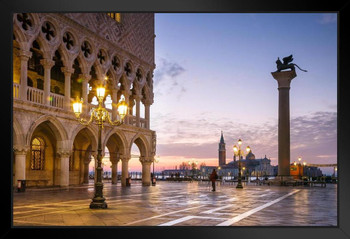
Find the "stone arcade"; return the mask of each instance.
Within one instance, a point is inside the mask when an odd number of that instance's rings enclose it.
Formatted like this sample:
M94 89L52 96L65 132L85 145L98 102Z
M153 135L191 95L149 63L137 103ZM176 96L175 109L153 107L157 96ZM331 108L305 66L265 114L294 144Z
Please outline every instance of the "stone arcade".
M142 166L142 183L146 186L150 185L150 169L155 153L156 133L150 129L150 107L153 101L154 41L154 14L148 13L126 14L114 13L14 13L13 18L13 158L13 185L17 185L17 180L27 180L27 186L66 186L88 183L89 162L97 155L97 125L83 126L78 123L72 109L72 102L77 98L83 98L83 114L86 118L94 106L96 85L97 81L106 80L106 97L105 106L114 120L118 118L116 104L123 94L129 106L129 111L122 126L117 127L105 126L102 133L102 148L108 148L112 165L112 183L117 184L117 164L122 163L122 185L125 186L128 175L128 162L131 157L131 147L134 142L140 150L140 162ZM141 103L144 109L144 118L141 117Z

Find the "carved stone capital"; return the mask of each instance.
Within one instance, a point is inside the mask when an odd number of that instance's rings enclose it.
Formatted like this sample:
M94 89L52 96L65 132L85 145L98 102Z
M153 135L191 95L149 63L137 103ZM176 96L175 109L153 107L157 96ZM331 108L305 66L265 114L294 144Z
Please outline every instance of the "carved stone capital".
M61 67L61 71L65 74L65 76L69 75L67 76L71 76L71 74L73 74L75 70L73 69L75 68L69 67Z
M55 62L53 60L49 59L41 59L40 62L43 66L45 69L50 69L54 66Z
M88 82L91 78L91 75L89 74L79 74L79 78L82 78L83 80Z
M145 157L141 156L139 159L139 160L142 164L146 163L144 164L149 164L153 163L154 159L153 157Z
M63 158L69 158L71 155L72 151L70 150L58 150L57 153L58 157Z
M278 88L290 88L290 86L291 80L297 76L295 70L291 70L289 71L273 72L271 73L274 79L276 79L278 83Z
M133 98L137 101L141 101L142 97L142 95L138 94L134 95L133 94Z
M19 146L17 145L13 147L13 152L14 150L15 155L26 155L29 150L29 146Z
M18 54L18 55L22 61L28 61L31 56L32 56L32 52L25 50L20 50Z
M120 159L122 162L127 162L132 158L129 156L121 156Z

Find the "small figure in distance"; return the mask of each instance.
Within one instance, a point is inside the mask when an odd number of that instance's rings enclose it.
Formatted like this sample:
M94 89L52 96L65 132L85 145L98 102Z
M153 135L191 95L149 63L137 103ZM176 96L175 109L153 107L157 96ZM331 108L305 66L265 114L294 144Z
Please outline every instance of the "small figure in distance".
M212 191L216 191L215 183L218 178L218 176L214 168L210 176L210 180L212 183Z

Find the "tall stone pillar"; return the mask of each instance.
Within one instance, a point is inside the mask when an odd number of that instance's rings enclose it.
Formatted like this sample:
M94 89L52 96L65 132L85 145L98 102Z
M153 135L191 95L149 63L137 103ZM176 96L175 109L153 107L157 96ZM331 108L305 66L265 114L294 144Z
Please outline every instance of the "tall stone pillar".
M26 157L28 150L23 148L21 149L15 149L15 183L17 183L17 180L25 180L26 178Z
M146 128L149 129L150 129L150 107L151 103L147 102L144 103L145 108L145 112Z
M49 106L50 105L50 101L51 83L51 69L54 65L56 63L52 60L48 59L43 59L39 62L43 65L44 69L44 104Z
M117 170L118 166L119 158L119 154L110 154L110 160L112 164L111 166L112 174L112 184L117 184L118 180Z
M88 184L89 182L89 169L90 159L86 160L84 160L84 171L83 182L84 184Z
M141 97L143 96L139 95L135 95L134 98L136 102L136 126L139 127L140 127L140 105Z
M74 69L70 67L62 67L61 69L65 76L65 90L64 94L65 98L64 97L65 104L65 108L68 110L72 110L71 101L71 76L74 72Z
M63 187L69 186L69 158L71 154L69 151L61 151L63 152L58 152L58 156L59 155L61 160L60 161L61 165L60 166L60 186Z
M88 73L82 73L84 74L79 74L79 77L82 81L82 94L81 98L83 99L83 104L82 111L84 114L88 113L88 83L91 78L91 75ZM89 70L85 69L83 70L87 71ZM76 100L75 98L74 100Z
M295 69L291 71L272 72L271 75L277 80L278 84L279 95L278 118L278 176L290 176L290 116L289 99L289 95L291 80L296 77Z
M142 157L141 155L140 160L141 164L142 162L142 185L145 186L150 186L151 184L151 175L150 171L151 165L153 161L153 159L152 158Z
M27 79L28 61L29 59L32 55L33 54L29 51L20 50L19 54L21 62L21 66L20 83L20 88L19 92L20 94L19 96L21 100L26 101L27 99Z
M112 89L112 96L111 94L112 100L112 119L113 121L117 119L118 111L117 105L118 103L117 94L118 90L116 89Z
M128 168L128 163L130 159L129 157L122 157L121 159L122 163L122 167L121 184L122 186L126 186L126 179L129 175Z

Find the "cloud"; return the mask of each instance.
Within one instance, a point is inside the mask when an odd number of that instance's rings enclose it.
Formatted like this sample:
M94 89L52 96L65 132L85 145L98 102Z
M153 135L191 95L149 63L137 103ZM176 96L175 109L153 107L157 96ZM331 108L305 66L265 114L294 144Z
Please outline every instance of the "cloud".
M325 24L336 23L337 21L337 14L333 13L330 13L326 14L322 14L320 19L317 21L321 24Z
M164 58L160 58L158 59L157 68L155 69L154 82L155 86L156 86L161 82L165 80L172 80L172 85L174 86L178 85L178 81L175 78L186 71L181 65L176 62L172 62Z
M257 158L266 156L272 159L272 164L277 164L278 152L278 125L277 120L269 122L267 121L260 124L251 124L239 123L227 118L214 117L204 113L196 116L191 119L181 119L175 115L165 114L157 116L153 121L154 128L157 133L157 151L160 155L178 157L208 158L217 157L218 151L218 145L221 131L223 129L226 146L226 153L227 163L232 157L232 147L240 137L243 141L243 146L249 145ZM319 163L328 163L336 161L337 151L337 116L336 112L315 112L308 115L291 118L291 162L300 155L308 162Z
M154 80L154 91L155 95L159 96L173 94L177 94L176 97L178 99L187 91L184 85L184 81L181 80L184 78L179 77L187 70L183 66L176 62L165 59L166 58L157 58L157 67L155 71Z

